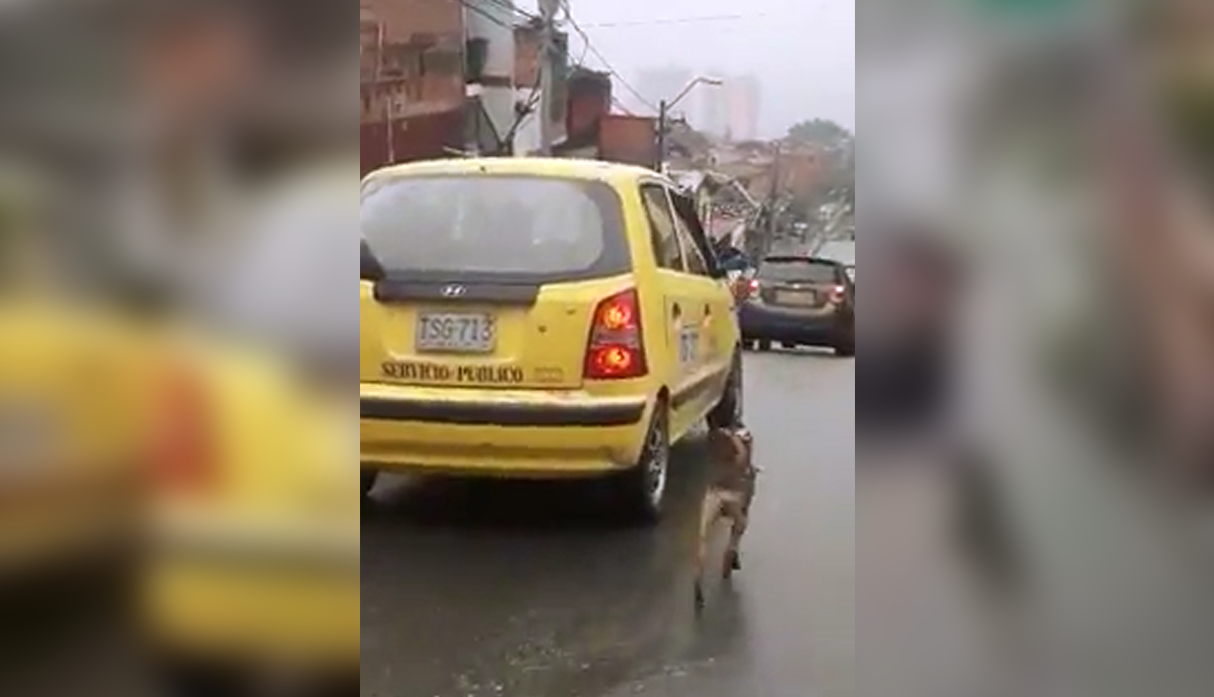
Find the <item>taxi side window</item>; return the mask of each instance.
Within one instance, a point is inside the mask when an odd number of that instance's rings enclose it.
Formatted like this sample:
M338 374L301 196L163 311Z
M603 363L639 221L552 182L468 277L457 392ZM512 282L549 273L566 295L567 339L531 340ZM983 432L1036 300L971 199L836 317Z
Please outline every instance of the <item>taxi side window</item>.
M694 275L710 277L711 273L708 264L695 240L688 223L683 218L677 206L674 206L672 200L672 209L675 213L675 222L676 230L684 252L687 272Z
M651 241L656 262L659 267L678 272L685 272L685 263L674 214L664 187L657 185L643 185L641 192L650 225Z

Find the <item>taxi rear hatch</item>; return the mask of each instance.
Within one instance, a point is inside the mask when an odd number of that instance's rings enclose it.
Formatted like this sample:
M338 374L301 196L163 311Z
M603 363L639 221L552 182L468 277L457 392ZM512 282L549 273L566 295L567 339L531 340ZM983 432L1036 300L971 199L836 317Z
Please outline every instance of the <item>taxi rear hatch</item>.
M631 267L620 202L614 190L605 183L548 177L480 173L444 176L405 176L366 184L361 195L360 382L478 388L581 388L588 341L596 304L631 285Z

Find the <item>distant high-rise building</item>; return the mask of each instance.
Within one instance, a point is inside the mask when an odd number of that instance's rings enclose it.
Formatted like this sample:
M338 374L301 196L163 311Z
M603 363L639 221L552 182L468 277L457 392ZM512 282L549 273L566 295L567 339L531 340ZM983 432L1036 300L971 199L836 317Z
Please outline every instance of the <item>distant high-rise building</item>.
M709 71L701 74L723 80L723 86L699 85L672 109L671 117L685 116L692 127L705 133L740 141L757 139L761 96L760 81L753 75L729 76L717 71ZM699 73L689 68L676 66L644 71L639 74L635 86L645 100L656 106L662 101L675 99ZM652 110L634 98L628 107L644 112Z
M758 136L761 102L761 86L758 78L751 75L728 78L723 89L725 101L727 105L727 133L732 140L739 141L756 140Z
M677 66L643 71L638 76L636 87L641 96L653 106L657 106L662 100L673 100L694 76L693 71L687 68ZM634 95L628 95L634 103L629 103L629 107L643 113L653 111L648 105L637 102ZM686 104L682 104L675 110L676 113L685 111Z
M689 99L695 107L689 119L692 125L700 131L719 137L725 137L729 130L729 105L726 90L720 86L701 85ZM724 72L717 70L711 70L705 75L715 78L724 78Z

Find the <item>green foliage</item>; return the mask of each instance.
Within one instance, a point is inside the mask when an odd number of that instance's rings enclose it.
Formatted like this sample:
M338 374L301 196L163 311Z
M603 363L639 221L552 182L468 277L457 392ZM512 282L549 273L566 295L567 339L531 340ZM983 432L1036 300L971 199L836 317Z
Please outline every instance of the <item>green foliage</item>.
M974 4L978 9L992 16L1004 18L1012 17L1035 18L1053 18L1082 9L1086 9L1090 4L1084 0L977 0Z
M854 143L854 134L848 129L833 121L821 119L814 119L794 125L789 131L787 137L792 142L809 145L814 145L828 149L845 149Z
M1214 192L1214 86L1202 80L1188 80L1172 85L1165 98L1165 108L1171 137L1178 145L1178 151L1192 172L1200 177L1207 191Z
M796 208L811 218L820 206L834 202L841 202L855 209L855 135L848 129L833 121L822 119L813 119L795 125L789 129L787 139L790 143L818 147L826 159L823 179L818 187L810 196L796 202Z

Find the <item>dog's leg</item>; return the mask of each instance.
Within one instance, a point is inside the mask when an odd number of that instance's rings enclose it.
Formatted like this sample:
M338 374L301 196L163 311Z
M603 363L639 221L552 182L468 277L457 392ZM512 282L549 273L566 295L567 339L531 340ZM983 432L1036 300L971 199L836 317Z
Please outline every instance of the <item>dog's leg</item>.
M743 505L735 504L729 506L727 513L732 522L729 542L723 562L722 576L729 579L734 572L741 570L740 548L742 540L748 528L748 516Z
M694 593L694 602L697 610L703 609L705 604L704 583L704 572L707 554L707 537L702 533L697 543L697 552L695 562Z
M734 572L739 571L742 569L740 552L741 542L747 527L747 523L744 517L738 520L735 520L731 529L730 542L726 552L724 563L723 574L725 578L731 577Z
M709 491L706 495L702 505L700 525L698 533L695 566L694 594L696 609L702 609L705 603L704 585L704 575L712 540L712 532L722 513L722 505L719 495L714 491Z

